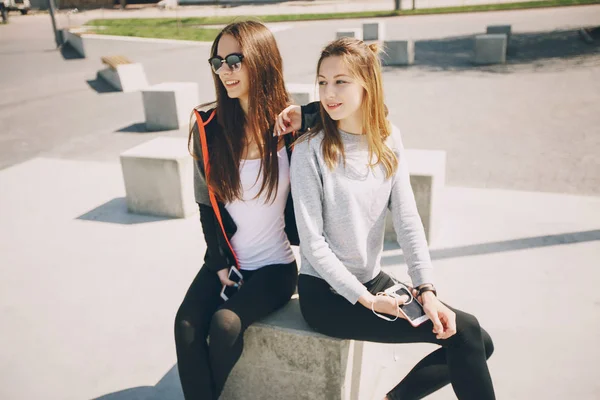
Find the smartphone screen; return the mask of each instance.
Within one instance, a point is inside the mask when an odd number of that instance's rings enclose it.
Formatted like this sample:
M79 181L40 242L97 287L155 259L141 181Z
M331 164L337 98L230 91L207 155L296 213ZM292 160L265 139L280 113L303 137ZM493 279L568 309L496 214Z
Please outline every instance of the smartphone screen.
M420 303L419 305L418 300L414 299L407 304L400 305L400 307L410 320L414 320L413 321L426 315ZM408 291L404 288L399 288L395 293L400 296L409 295Z

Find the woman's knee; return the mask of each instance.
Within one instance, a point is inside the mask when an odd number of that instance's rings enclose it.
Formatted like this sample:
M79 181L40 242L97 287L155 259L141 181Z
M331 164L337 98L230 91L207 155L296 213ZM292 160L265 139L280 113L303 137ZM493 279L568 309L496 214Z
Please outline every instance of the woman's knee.
M194 342L196 334L196 328L193 323L191 319L184 310L180 307L176 315L174 323L174 330L175 336L176 346L182 345L188 347Z
M462 312L456 312L456 321L457 331L453 338L453 343L462 346L468 346L479 347L484 345L483 336L483 331L476 317L470 314ZM491 344L491 338L489 340ZM486 347L486 353L487 351L487 345ZM488 339L489 335L487 335Z
M242 322L238 315L234 312L228 309L219 309L213 316L211 321L209 334L210 336L211 343L219 342L227 346L232 345L242 333Z
M486 360L490 358L494 351L494 344L491 337L487 331L485 329L481 328L482 333L482 337L485 349L486 356Z

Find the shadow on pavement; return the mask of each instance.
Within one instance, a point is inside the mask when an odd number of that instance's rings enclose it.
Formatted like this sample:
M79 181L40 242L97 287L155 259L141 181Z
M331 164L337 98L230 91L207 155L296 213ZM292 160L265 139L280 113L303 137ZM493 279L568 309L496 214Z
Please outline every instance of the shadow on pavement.
M163 217L144 215L129 213L127 208L126 199L127 198L122 197L113 199L86 213L76 218L76 219L89 221L110 223L126 225L130 225L155 222L173 219L175 219L170 217Z
M111 86L105 81L99 78L97 78L93 80L88 80L86 81L89 86L98 93L100 94L107 93L111 93L120 92Z
M94 400L182 400L184 399L180 384L176 364L158 383L156 386L145 386L132 388L112 393L93 399Z
M462 246L452 248L436 249L430 250L431 259L436 260L496 253L542 247L596 241L600 241L600 230L595 230L534 237ZM381 263L382 266L389 266L400 263L406 263L403 255L386 256L384 252ZM398 249L398 244L389 242L391 243L386 243L385 250Z
M476 69L492 72L509 72L512 66L534 64L536 68L552 65L554 61L579 61L587 56L600 55L600 38L596 38L596 30L592 31L594 41L589 43L581 39L579 30L568 30L534 33L512 34L510 40L507 51L507 63L503 65L480 66L473 64L474 54L474 35L431 40L424 40L415 42L415 58L413 67L422 68L433 71L455 71ZM404 67L385 67L384 70L388 71Z
M130 133L147 133L151 132L146 129L146 125L143 121L139 123L135 123L128 126L120 129L115 132ZM154 132L156 131L151 131Z

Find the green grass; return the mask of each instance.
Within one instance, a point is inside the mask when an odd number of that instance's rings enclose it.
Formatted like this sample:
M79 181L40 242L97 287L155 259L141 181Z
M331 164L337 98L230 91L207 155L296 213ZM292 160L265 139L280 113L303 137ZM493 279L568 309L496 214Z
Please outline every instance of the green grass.
M581 5L590 4L600 4L600 0L548 0L544 1L532 1L516 3L447 7L396 11L372 11L322 14L295 14L252 16L193 17L176 19L177 18L123 19L100 19L89 21L86 25L90 27L103 27L93 31L96 33L109 35L177 39L182 40L213 41L220 29L203 28L204 25L224 25L237 20L245 20L249 19L258 20L266 23L273 22L318 20L360 18L378 18L403 15L416 15L509 10L549 7Z
M182 40L201 41L212 42L216 37L220 29L197 28L189 27L183 27L177 28L176 23L172 26L166 25L159 26L136 24L127 25L122 25L106 26L105 28L96 30L91 30L91 32L99 34L119 36L129 36L149 38L173 39Z

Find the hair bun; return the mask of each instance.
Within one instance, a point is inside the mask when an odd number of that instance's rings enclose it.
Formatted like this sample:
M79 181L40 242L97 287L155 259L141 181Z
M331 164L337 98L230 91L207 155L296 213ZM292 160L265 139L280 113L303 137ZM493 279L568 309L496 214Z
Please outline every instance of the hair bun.
M381 47L379 43L377 42L373 42L368 45L368 48L376 55L380 53L381 49Z

